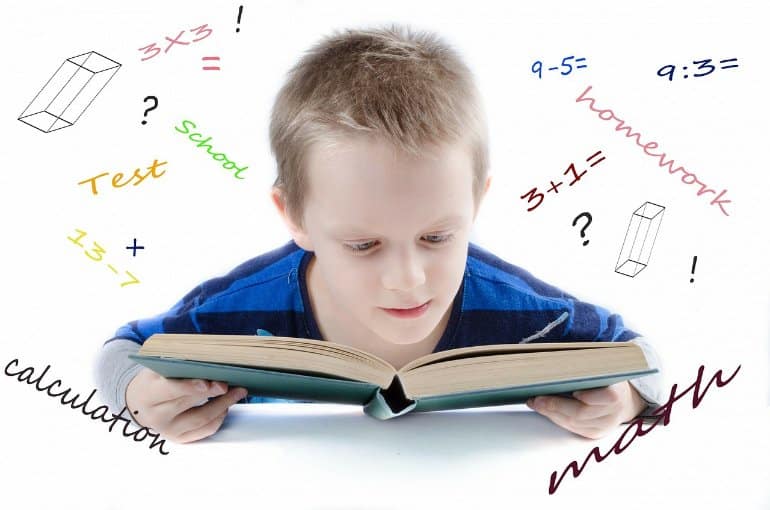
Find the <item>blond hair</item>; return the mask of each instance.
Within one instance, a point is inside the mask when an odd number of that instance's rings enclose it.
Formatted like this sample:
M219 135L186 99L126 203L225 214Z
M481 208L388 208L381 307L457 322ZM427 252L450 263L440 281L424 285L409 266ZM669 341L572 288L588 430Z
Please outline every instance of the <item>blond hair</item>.
M276 159L278 173L273 185L280 190L289 218L302 229L307 185L303 166L310 148L317 144L323 148L333 147L339 141L357 135L369 135L389 142L396 148L414 156L429 144L467 142L473 162L473 201L478 208L488 170L488 139L486 121L471 71L452 48L431 32L416 32L394 24L387 28L354 30L350 29L327 36L309 50L287 73L287 80L278 93L273 107L269 132L271 149Z

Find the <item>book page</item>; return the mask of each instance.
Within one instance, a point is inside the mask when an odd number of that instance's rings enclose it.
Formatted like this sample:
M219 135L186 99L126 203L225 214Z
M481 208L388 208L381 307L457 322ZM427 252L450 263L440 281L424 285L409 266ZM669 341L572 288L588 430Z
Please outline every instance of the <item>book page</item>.
M456 359L487 356L498 354L530 353L547 351L570 350L623 347L629 342L561 342L555 343L511 344L499 344L468 347L433 353L419 358L402 367L398 372L402 374L419 367Z
M623 348L607 348L549 349L540 351L522 350L514 354L490 354L476 358L462 357L418 367L401 376L402 382L409 398L414 398L463 392L535 384L632 372L640 372L649 368L641 350L637 345L624 342L631 347Z
M139 354L197 361L201 361L291 371L309 371L373 383L382 386L388 386L395 371L393 367L377 357L355 348L324 341L283 337L236 335L221 335L157 334L150 337L140 348Z
M88 509L152 507L211 508L222 503L225 485L228 504L254 504L254 491L241 489L259 484L259 503L283 509L386 507L374 487L398 487L398 506L447 510L503 506L502 476L518 489L510 505L601 510L652 504L635 496L650 491L689 508L770 509L770 263L770 173L766 169L770 79L767 4L758 1L702 2L492 2L305 0L269 2L39 0L4 2L3 140L0 209L3 221L2 283L6 299L2 364L33 381L47 371L37 386L5 375L3 433L2 506ZM289 71L324 37L350 29L379 28L394 24L434 34L454 47L474 76L487 126L491 185L461 237L568 294L622 316L625 326L648 339L662 362L660 394L664 400L674 383L682 393L703 365L703 386L720 369L722 381L742 365L733 382L720 388L713 384L703 403L692 411L688 396L676 402L670 426L657 429L575 478L568 474L556 495L548 495L548 477L597 445L606 453L620 430L600 442L583 440L521 406L509 413L438 413L372 424L355 409L332 410L310 404L235 404L220 431L200 444L165 444L170 456L122 434L123 425L100 406L119 392L93 379L94 357L130 340L108 342L122 327L142 318L163 317L191 292L293 239L269 194L280 169L269 138L271 113ZM414 274L445 249L426 246L429 225L436 200L384 202L379 188L364 199L393 206L391 215L350 214L345 220L382 237L371 255L383 259L385 243L397 241ZM266 291L262 300L245 302L220 329L199 315L201 331L254 335L259 327L284 336L311 336L280 314L312 314L304 295L281 301ZM425 280L405 278L361 300L362 309L437 297L442 284L426 266ZM342 251L337 262L350 260L349 271L322 275L354 293L364 284L353 269L371 259ZM122 66L97 68L88 86L73 59L91 51ZM247 283L276 289L299 282L302 274L288 263L283 270ZM647 201L666 208L655 237L638 211ZM466 299L459 318L463 327L474 310L495 318ZM413 117L390 117L393 127L424 112L396 103ZM190 470L193 457L221 469ZM455 339L476 340L473 329L456 329ZM80 90L77 113L69 118L65 108ZM58 380L51 390L71 406L36 390ZM50 112L73 124L39 123ZM502 331L488 343L521 341ZM317 93L347 77L330 75ZM389 74L384 72L380 97L388 97ZM181 306L174 330L188 325ZM115 460L123 472L142 476L115 478ZM375 158L361 167L362 174L384 160ZM425 124L423 133L445 138ZM325 490L342 480L345 490ZM89 404L74 410L97 388ZM542 331L537 324L522 339Z

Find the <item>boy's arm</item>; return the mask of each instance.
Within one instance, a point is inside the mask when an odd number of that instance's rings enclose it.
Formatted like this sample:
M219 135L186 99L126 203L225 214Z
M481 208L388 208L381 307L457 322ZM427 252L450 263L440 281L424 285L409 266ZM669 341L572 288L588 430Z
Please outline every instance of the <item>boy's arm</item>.
M94 376L98 390L106 404L116 413L123 409L126 404L125 397L127 386L132 379L143 367L129 358L129 354L136 353L141 345L131 340L117 338L107 342L98 354L94 369Z
M659 357L654 348L646 338L639 336L629 340L640 346L644 354L650 368L657 368L659 372L646 376L629 380L632 387L637 391L647 404L647 408L642 411L639 415L651 415L653 411L664 404L663 391L663 368Z
M153 317L132 321L120 327L112 338L106 341L96 358L93 373L97 388L106 404L116 413L120 412L126 404L126 391L130 382L144 367L128 358L129 354L137 353L144 341L155 333L178 332L198 333L194 325L190 325L189 315L200 301L202 286L198 286L165 312ZM170 331L166 324L171 324L174 331Z
M167 311L156 316L130 322L120 327L112 339L106 341L98 355L94 367L94 377L97 387L105 403L117 414L126 406L126 391L131 381L144 367L128 358L129 354L136 353L147 338L156 333L202 333L194 317L200 306L205 303L210 296L217 293L211 289L218 289L217 278L195 288ZM252 401L256 402L291 401L264 397L253 397L253 401L245 397L242 402ZM263 333L257 334L270 334L262 329Z
M580 301L568 294L562 294L568 305L569 318L563 334L564 340L584 340L590 338L596 341L631 341L640 346L650 368L658 369L657 373L642 377L628 380L629 384L634 388L648 405L640 414L645 415L650 414L655 409L663 404L663 370L659 355L652 344L648 339L625 327L622 317L599 306Z

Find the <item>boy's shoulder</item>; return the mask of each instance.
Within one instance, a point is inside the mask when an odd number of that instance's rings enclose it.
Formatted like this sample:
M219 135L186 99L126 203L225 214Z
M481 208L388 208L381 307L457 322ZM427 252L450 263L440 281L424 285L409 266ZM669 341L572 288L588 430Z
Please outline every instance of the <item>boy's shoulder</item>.
M269 303L276 304L282 294L291 301L298 297L303 261L308 253L291 240L286 244L245 261L226 274L206 281L192 292L199 304L206 303L213 305L229 301L227 297L241 301L246 293L251 305L264 304L269 309ZM520 298L540 300L562 299L569 296L561 290L536 278L528 271L505 260L477 244L469 243L465 279L467 297L466 303L480 303L492 299L499 299L504 295L516 295Z
M257 328L263 328L283 336L310 337L305 317L299 273L307 262L307 253L292 241L284 245L243 262L225 275L206 280L188 293L168 311L156 316L130 322L119 329L114 338L128 339L141 344L150 335L159 333L256 334Z
M570 298L572 297L560 289L537 278L528 271L505 260L477 244L469 243L468 256L466 267L466 283L473 282L480 294L500 297L501 292L505 293L505 289L534 298L557 299Z
M198 305L207 304L206 308L220 309L228 304L242 303L246 298L250 305L268 309L283 301L282 306L287 306L287 300L300 308L301 275L308 253L291 240L286 244L245 261L226 274L206 281L190 293L189 298L194 296ZM526 302L559 300L572 297L561 290L535 277L528 271L505 260L477 244L469 243L465 274L465 303L471 305L487 305L490 300L506 301L505 297L513 296Z
M507 261L474 243L469 243L468 252L461 296L461 318L451 325L450 337L442 338L438 350L503 343L516 343L524 341L561 341L565 339L569 327L572 323L570 317L575 310L569 300L570 296L559 289L536 278L528 271Z
M211 303L224 300L229 296L241 298L244 292L250 294L250 304L258 305L260 300L264 300L275 303L280 294L289 292L293 297L296 292L291 292L296 286L291 284L296 283L303 256L307 253L298 246L292 240L281 246L245 261L224 275L207 280L189 294L194 295L199 303L207 302Z

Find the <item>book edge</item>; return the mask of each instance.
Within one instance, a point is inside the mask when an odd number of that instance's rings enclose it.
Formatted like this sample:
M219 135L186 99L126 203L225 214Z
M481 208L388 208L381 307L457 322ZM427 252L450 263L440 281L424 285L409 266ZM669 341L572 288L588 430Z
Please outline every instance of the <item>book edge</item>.
M659 372L659 368L648 368L648 369L624 372L618 372L593 376L567 378L569 379L554 380L538 383L531 383L520 385L498 387L466 391L462 391L422 396L423 397L412 397L407 394L406 397L417 402L424 399L465 395L471 395L475 393L485 393L497 391L508 391L514 389L524 389L536 387L551 386L555 386L566 383L581 382L628 376L626 380L654 374Z

